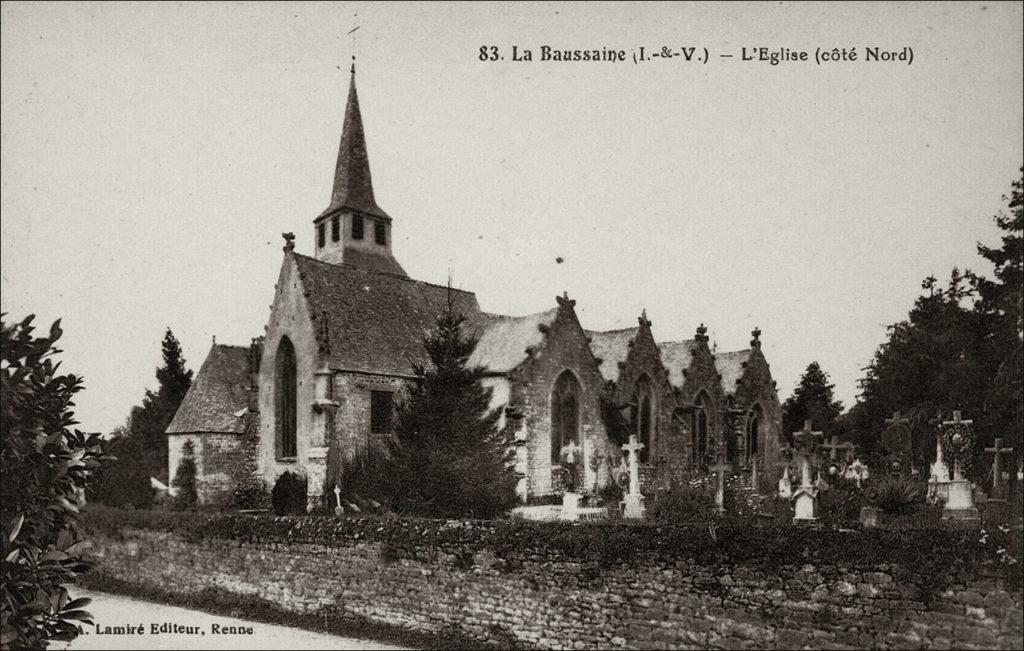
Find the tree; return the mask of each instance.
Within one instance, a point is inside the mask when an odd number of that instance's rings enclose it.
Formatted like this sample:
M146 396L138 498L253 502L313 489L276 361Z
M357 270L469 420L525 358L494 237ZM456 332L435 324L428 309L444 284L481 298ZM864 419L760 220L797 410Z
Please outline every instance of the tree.
M954 267L946 288L942 288L935 277L926 278L921 285L926 292L916 300L906 319L888 328L888 340L879 346L859 383L861 390L858 403L847 416L844 423L854 433L853 439L869 452L876 448L879 435L887 426L884 420L899 410L909 419L914 443L914 463L920 466L934 459L937 415L948 418L953 410L962 410L966 418L975 419L977 427L981 422L988 366L984 347L984 323L967 302L974 297L974 289L965 282L971 276Z
M463 334L464 316L456 310L450 301L435 320L436 328L425 336L423 344L430 360L429 368L417 367L418 380L398 408L389 475L394 481L390 502L397 511L428 517L465 518L492 518L502 514L516 504L515 488L520 476L515 470L515 444L511 432L498 427L500 409L490 410L491 391L483 386L483 369L468 367L468 359L477 342Z
M986 385L985 406L988 417L989 440L998 436L1005 438L1015 450L1010 468L1014 468L1024 449L1024 351L1024 167L1021 167L1021 178L1013 182L1010 197L1004 197L1008 204L1009 213L1003 211L993 217L997 227L1005 233L1001 238L1002 246L997 249L978 243L978 253L994 266L994 280L971 276L980 297L975 309L981 314L986 326L986 341L992 362L991 381ZM1011 483L1015 481L1017 475L1011 471Z
M172 485L177 491L175 498L175 506L182 511L195 507L198 502L197 483L197 468L194 456L194 443L188 439L183 446L183 456L178 466Z
M816 430L824 431L826 438L838 433L837 422L843 410L842 403L834 399L834 385L829 382L829 377L814 360L807 367L792 395L783 403L783 427L786 435L803 428L805 421L810 420Z
M53 361L60 352L54 345L62 333L57 320L46 336L34 337L33 315L12 325L1 319L0 370L0 461L4 470L0 478L0 515L3 527L0 547L4 565L0 577L0 645L4 648L45 648L50 640L71 640L79 633L75 621L91 622L91 614L81 609L90 599L71 599L65 585L91 566L77 557L76 547L83 540L78 520L79 497L105 458L99 434L86 434L74 428L73 396L84 388L78 375L58 375L59 362Z
M95 489L95 499L112 506L122 507L128 505L137 508L146 508L151 504L154 493L150 485L150 477L157 477L167 480L167 445L165 433L191 383L193 372L186 368L180 345L172 331L167 328L162 344L163 365L156 370L158 385L157 391L146 390L142 404L133 407L126 425L115 430L107 444L109 450L118 460L106 468Z

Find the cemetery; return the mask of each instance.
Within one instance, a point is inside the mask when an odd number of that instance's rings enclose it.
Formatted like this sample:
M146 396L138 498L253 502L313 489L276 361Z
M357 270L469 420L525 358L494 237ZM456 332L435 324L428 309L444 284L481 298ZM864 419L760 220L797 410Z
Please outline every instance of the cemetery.
M734 473L723 456L690 479L648 496L641 492L637 459L643 445L633 437L623 446L622 498L609 505L582 491L572 469L579 453L571 443L562 455L569 477L560 503L514 508L511 518L446 520L399 517L346 503L336 491L334 509L304 516L158 511L128 512L93 506L85 519L98 569L85 578L87 586L218 611L255 614L276 621L327 620L361 626L385 625L442 638L458 646L664 648L687 646L738 648L1017 648L1022 638L1022 599L1020 495L1009 493L1002 440L981 448L971 433L972 421L957 413L934 419L936 456L926 478L910 459L913 434L897 413L889 421L882 455L864 462L853 444L823 437L810 421L791 435L777 487L762 493L750 476L754 469ZM991 484L982 487L965 479L965 468L983 453L991 467Z

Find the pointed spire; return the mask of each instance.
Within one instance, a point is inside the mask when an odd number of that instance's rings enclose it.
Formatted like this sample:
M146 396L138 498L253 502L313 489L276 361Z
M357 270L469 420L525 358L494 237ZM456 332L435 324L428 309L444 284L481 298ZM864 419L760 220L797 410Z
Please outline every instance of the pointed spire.
M330 205L320 216L345 208L359 211L371 215L388 218L388 216L375 202L364 132L355 83L355 66L353 61L351 69L350 85L343 128L338 155Z

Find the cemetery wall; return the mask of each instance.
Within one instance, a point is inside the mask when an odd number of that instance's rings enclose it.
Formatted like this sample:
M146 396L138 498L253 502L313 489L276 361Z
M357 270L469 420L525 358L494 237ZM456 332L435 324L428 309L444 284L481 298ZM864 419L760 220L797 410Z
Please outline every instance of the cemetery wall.
M582 648L586 647L865 648L1020 648L1022 639L1021 565L998 561L1009 549L1020 555L1021 534L945 530L842 532L785 527L670 527L500 522L257 517L103 511L88 514L87 525L98 569L92 578L173 601L201 602L202 595L233 595L289 613L397 626L430 634L459 636L503 647Z

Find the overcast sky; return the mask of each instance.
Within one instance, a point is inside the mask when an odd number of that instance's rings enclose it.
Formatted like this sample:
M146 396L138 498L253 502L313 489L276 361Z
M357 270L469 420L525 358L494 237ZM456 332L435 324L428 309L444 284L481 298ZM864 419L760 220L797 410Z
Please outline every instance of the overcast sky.
M975 252L976 241L997 242L992 219L1023 161L1021 3L796 5L468 4L53 4L2 4L2 306L12 320L34 311L44 323L63 316L65 369L85 375L86 389L77 402L84 429L110 431L154 383L163 331L169 325L181 340L190 366L198 370L212 341L243 344L263 332L282 255L281 231L295 231L299 252L312 253L312 219L327 206L343 113L356 24L357 80L377 200L394 219L395 255L413 278L443 283L450 269L457 285L474 291L486 311L520 315L549 309L566 290L587 329L629 327L645 307L660 340L690 338L703 321L720 351L746 347L753 327L762 327L764 350L784 400L810 361L819 360L848 406L856 399L856 382L890 324L904 318L927 275L946 276L953 264L989 272ZM538 50L544 46L626 49L628 63L514 63L510 46ZM708 64L658 59L635 65L631 55L638 47L708 48ZM808 50L812 61L771 65L741 60L741 46ZM913 64L863 61L867 46L913 50ZM859 61L815 66L815 48L857 48ZM483 45L498 45L505 61L480 62Z

